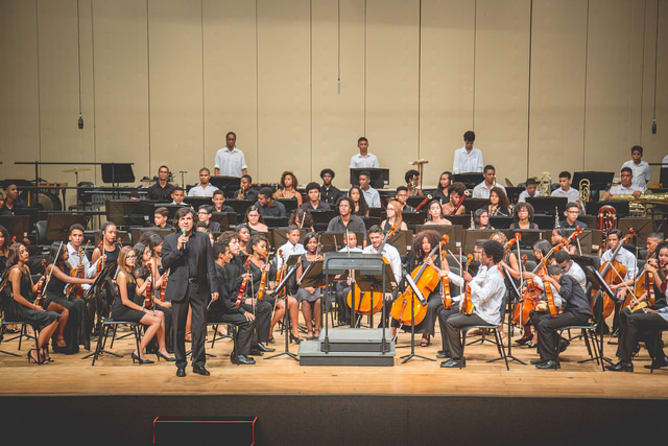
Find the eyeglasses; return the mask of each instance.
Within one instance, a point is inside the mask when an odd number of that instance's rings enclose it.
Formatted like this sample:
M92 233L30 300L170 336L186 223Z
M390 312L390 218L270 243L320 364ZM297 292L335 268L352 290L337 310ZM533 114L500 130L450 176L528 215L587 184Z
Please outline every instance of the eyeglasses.
M130 255L126 256L126 259L135 259L138 257L135 255Z

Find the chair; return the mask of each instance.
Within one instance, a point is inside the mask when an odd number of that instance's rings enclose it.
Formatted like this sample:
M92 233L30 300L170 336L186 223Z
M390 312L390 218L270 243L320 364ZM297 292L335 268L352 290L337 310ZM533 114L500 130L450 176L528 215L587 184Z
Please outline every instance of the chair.
M119 325L129 326L135 337L137 350L139 353L140 349L140 324L136 322L124 321L115 321L110 318L108 318L101 323L100 329L95 351L92 356L93 357L91 366L94 366L96 361L101 354L105 353L119 358L124 356L104 349L109 335L109 330L113 330L113 334L114 336ZM82 360L89 356L87 355Z
M578 361L578 363L582 363L590 361L596 361L596 363L601 365L602 372L605 370L602 351L603 338L596 333L598 324L592 321L592 324L565 326L555 330L560 337L564 331L577 330L581 330L581 335L577 336L573 339L580 337L584 339L590 358ZM558 342L556 354L558 357L559 351Z
M509 294L507 292L502 300L500 308L500 320L499 324L481 324L464 327L461 331L463 352L466 345L466 336L468 331L475 328L482 329L488 329L494 331L496 345L499 352L499 357L487 360L488 363L503 359L505 362L506 369L509 370L509 364L502 338L500 332L501 327L504 321L505 311Z
M19 319L15 317L10 317L8 321L6 318L6 314L4 310L0 310L1 311L0 320L0 345L3 341L8 342L19 338L18 350L22 349L21 348L22 342L23 337L33 338L37 344L38 332L33 329L33 335L29 335L27 328L27 322L18 320L14 321L10 319ZM20 326L19 334L5 339L3 333L4 327L10 325L16 325ZM12 356L19 357L16 353L8 352L0 349L0 353Z
M658 340L657 345L659 349L661 348L660 344L660 340L664 331L668 331L668 330L658 330L657 333ZM651 361L649 368L651 374L653 373L655 369L661 369L661 367L654 367L654 360Z

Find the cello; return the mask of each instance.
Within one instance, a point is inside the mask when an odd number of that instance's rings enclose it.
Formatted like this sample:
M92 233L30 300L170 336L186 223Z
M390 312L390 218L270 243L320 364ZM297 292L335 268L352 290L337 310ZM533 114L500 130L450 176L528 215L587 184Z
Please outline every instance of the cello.
M630 228L629 233L620 240L617 247L612 253L611 260L603 263L599 269L599 273L608 285L616 285L622 283L627 273L626 269L616 258L624 243L626 243L637 234L634 228ZM604 319L610 316L613 312L615 308L616 296L609 296L607 292L602 290L603 317ZM592 290L592 310L596 301L595 297L599 290Z
M367 315L376 313L380 311L383 305L383 292L362 292L358 285L355 283L347 295L346 302L349 308L350 308L356 312ZM382 255L382 252L386 243L389 239L398 229L396 226L392 226L390 230L385 236L377 252ZM384 263L388 263L387 259L383 258ZM353 306L353 296L355 296L355 303Z
M428 301L422 301L415 295L410 287L396 299L391 308L390 315L402 325L420 324L424 319L427 313ZM414 281L421 294L427 298L436 288L440 281L439 275L435 268L423 262L420 266L415 268L411 273L411 277ZM427 258L433 258L437 251L443 247L450 239L445 234L439 244L432 249Z

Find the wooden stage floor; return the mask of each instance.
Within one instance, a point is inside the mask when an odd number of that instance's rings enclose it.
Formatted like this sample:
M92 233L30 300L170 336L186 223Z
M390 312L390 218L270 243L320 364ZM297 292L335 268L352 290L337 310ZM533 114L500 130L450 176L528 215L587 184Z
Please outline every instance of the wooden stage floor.
M395 367L305 367L285 356L269 360L256 356L257 364L252 366L236 366L228 358L233 344L229 338L217 342L213 350L206 350L217 357L207 359L207 367L213 375L207 378L192 374L189 366L187 378L176 378L174 364L163 362L141 366L132 363L130 356L134 343L131 337L115 342L114 352L125 354L124 358L102 357L93 368L90 360L82 360L85 351L75 355L54 355L55 362L39 366L28 363L25 356L30 342L23 342L20 359L0 354L0 395L173 395L196 394L219 395L346 395L416 395L621 398L646 399L668 399L668 369L658 370L651 374L643 366L650 362L644 346L634 362L635 373L602 372L593 362L578 364L578 360L586 358L587 352L583 340L575 340L561 358L561 370L541 371L530 365L510 363L510 371L506 371L503 361L488 364L486 360L497 356L494 344L474 345L466 347L467 365L465 369L448 370L439 368L440 360L434 362L414 359L406 364L400 364L399 356L409 353L410 334L404 332L399 336ZM513 355L526 362L537 357L534 349L513 347ZM426 348L415 347L418 354L433 358L440 347L440 336L437 332L437 342ZM18 341L0 343L0 350L17 352ZM608 345L606 337L605 355L613 359L616 345ZM277 331L275 347L281 352L284 344L282 336ZM291 351L297 354L298 346L292 343Z

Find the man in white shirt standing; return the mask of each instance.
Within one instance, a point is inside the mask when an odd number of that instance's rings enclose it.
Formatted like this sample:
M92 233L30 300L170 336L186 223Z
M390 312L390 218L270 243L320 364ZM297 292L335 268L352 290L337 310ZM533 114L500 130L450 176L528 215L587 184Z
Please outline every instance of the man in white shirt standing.
M219 176L240 177L247 174L247 166L243 152L236 147L236 134L231 131L226 134L226 147L219 149L215 154L214 175Z
M379 168L379 163L378 158L374 155L368 152L368 140L364 137L359 137L358 142L359 154L356 154L351 157L349 168Z
M605 201L610 200L612 196L619 195L633 195L634 198L638 198L643 192L644 188L633 183L633 170L629 167L623 167L621 170L621 184L612 186L604 195L603 200Z
M370 186L371 176L370 178L370 173L366 171L362 171L359 175L359 183L365 199L369 207L373 207L380 208L381 204L379 192Z
M554 197L566 197L568 202L573 202L577 203L579 208L583 209L582 203L579 198L579 191L571 187L571 176L570 172L566 171L559 172L559 182L560 188L552 191L551 196Z
M204 166L203 168L199 170L199 175L200 183L189 190L188 195L190 197L212 197L217 188L209 183L210 177L210 170Z
M464 135L464 139L465 145L455 151L453 165L453 174L456 174L472 172L483 172L483 156L481 150L473 146L475 138L475 133L472 131L467 131Z
M644 190L649 182L651 173L650 167L648 163L642 160L643 152L643 147L636 145L631 148L632 159L623 163L622 168L627 167L631 169L633 178L632 183L633 185L641 188Z
M488 199L492 188L497 187L501 189L505 192L505 187L500 184L496 182L495 167L491 165L486 165L483 172L484 181L474 187L473 191L472 198L481 198Z
M526 202L526 198L540 197L540 191L537 190L537 186L538 184L535 178L528 178L525 185L525 190L520 193L518 200L518 202Z

